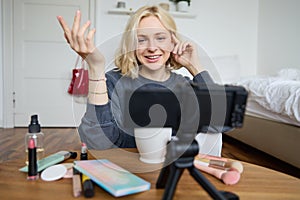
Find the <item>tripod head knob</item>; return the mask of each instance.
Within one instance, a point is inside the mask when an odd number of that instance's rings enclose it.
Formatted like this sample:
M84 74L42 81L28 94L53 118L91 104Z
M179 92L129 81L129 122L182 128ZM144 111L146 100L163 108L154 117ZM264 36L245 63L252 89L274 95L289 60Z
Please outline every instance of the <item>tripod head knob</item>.
M177 139L179 140L171 140L169 144L167 146L167 153L168 151L167 157L166 159L174 161L172 160L174 160L178 158L186 157L193 158L199 153L199 148L198 143L197 141L193 139L192 141L188 140L183 140Z

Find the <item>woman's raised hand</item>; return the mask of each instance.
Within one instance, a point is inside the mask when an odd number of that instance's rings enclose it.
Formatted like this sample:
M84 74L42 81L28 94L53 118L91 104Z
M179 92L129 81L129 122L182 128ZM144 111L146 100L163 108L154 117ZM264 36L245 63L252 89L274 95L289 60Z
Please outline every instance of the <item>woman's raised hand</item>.
M88 21L80 27L81 17L81 13L78 9L75 14L73 25L71 30L65 21L62 16L57 16L57 18L64 32L65 39L66 39L72 49L88 62L90 68L94 69L93 71L99 71L95 69L99 67L99 66L103 66L104 68L104 63L105 61L103 55L95 48L94 39L95 32L95 28L92 29L88 31L89 26L90 27L91 23L92 22Z
M201 64L196 45L193 43L189 41L182 42L176 38L177 37L173 34L172 33L172 38L175 45L173 51L172 51L175 61L179 63L183 66L194 76L204 70L204 69Z

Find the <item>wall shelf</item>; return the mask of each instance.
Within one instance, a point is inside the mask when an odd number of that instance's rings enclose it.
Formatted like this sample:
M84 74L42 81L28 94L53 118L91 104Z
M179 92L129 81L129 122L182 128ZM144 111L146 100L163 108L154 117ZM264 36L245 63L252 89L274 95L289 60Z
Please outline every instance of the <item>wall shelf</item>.
M131 15L134 11L130 9L126 9L117 8L113 9L108 10L108 13L111 14L127 15Z
M192 13L186 12L171 11L169 12L172 16L180 18L196 18L197 15Z
M110 14L125 15L130 15L134 13L135 12L131 9L124 9L114 8L116 9L112 9L108 10L109 15ZM170 11L170 14L175 17L182 18L194 18L198 15L192 13L186 12L180 12L174 11Z

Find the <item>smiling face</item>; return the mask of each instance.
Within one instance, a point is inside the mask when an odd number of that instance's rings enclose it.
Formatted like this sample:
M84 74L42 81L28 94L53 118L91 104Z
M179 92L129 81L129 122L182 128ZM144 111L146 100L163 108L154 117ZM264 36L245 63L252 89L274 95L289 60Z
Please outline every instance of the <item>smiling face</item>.
M165 65L170 56L170 52L174 49L174 44L172 43L171 34L162 24L158 18L154 16L149 16L143 18L140 22L137 31L138 44L137 45L136 55L139 61L142 65L144 71L152 72L165 71Z

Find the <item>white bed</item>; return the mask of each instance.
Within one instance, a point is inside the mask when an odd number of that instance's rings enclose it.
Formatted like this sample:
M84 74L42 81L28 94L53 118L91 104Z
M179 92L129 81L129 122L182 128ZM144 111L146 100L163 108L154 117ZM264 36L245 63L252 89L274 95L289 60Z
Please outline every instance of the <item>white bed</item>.
M300 155L299 157L300 147L299 143L300 141L300 70L294 69L285 69L278 72L277 76L259 76L243 79L233 84L238 85L242 85L248 90L249 94L246 110L246 114L243 128L232 131L228 135L267 153L299 168L300 168Z
M267 109L262 106L255 101L251 100L253 99L248 99L247 103L247 107L246 114L250 116L261 118L274 121L297 126L300 128L300 122L285 115L280 114Z

